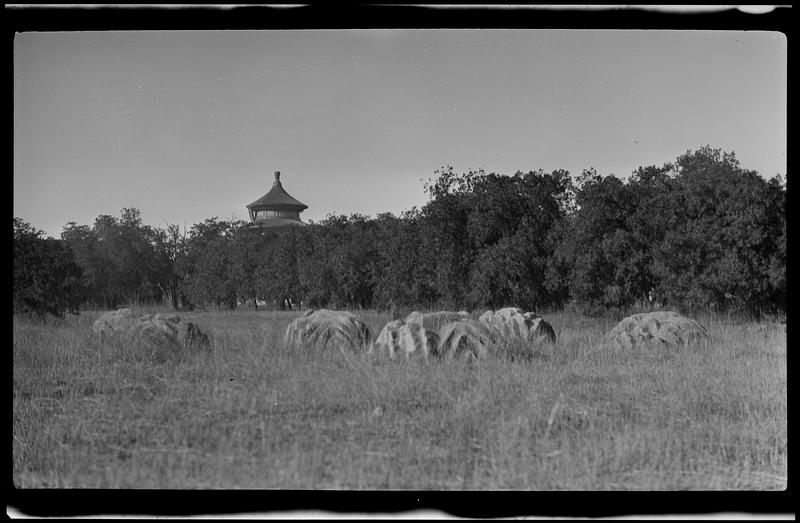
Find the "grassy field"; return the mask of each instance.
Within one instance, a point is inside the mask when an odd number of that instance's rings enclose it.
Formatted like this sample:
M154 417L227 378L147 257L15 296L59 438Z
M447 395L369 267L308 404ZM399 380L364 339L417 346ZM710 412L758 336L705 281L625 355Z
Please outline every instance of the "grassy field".
M211 336L213 352L163 364L146 363L98 343L90 328L98 313L88 312L44 325L16 317L13 324L13 480L16 487L368 489L505 490L781 490L787 487L787 384L785 327L778 324L741 324L727 318L699 317L714 339L684 348L611 353L591 351L615 322L563 314L546 315L560 337L555 349L529 362L488 360L476 365L441 362L392 362L360 355L286 350L281 341L286 326L299 313L241 312L183 313ZM365 311L362 316L376 335L389 316Z

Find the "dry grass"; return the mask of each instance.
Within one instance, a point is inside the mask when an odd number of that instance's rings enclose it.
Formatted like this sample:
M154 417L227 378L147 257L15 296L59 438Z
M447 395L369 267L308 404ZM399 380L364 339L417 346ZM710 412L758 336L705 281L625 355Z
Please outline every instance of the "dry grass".
M18 487L180 488L575 490L785 489L787 484L787 399L786 334L782 326L736 324L723 318L700 318L713 339L678 349L643 348L626 352L593 351L615 322L560 314L546 316L559 338L555 347L529 361L489 360L473 366L462 362L389 361L385 358L283 348L285 326L299 313L241 312L183 314L211 336L212 353L158 365L125 358L120 348L100 347L90 328L97 312L43 325L16 318L13 325L13 483ZM391 318L367 311L361 315L374 334Z

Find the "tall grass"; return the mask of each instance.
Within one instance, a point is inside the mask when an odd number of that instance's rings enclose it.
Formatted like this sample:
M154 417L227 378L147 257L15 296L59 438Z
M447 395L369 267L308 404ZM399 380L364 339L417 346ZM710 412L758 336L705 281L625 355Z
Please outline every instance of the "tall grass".
M44 325L14 318L13 479L17 487L364 489L519 489L523 490L688 489L785 489L787 480L786 333L779 325L733 323L721 317L700 318L714 339L679 349L642 348L627 352L594 351L614 322L561 313L546 316L558 334L558 345L530 361L487 360L475 365L456 362L396 361L334 351L286 350L281 341L286 327L298 312L236 312L184 314L212 337L212 352L158 365L129 359L100 344L90 331L95 312ZM376 335L390 315L363 311L362 317Z

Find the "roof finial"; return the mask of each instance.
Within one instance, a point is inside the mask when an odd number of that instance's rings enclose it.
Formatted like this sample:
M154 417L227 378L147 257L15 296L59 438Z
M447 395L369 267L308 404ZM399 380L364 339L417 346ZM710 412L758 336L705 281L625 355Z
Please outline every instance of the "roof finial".
M280 171L275 171L274 174L275 180L273 184L274 185L280 185Z

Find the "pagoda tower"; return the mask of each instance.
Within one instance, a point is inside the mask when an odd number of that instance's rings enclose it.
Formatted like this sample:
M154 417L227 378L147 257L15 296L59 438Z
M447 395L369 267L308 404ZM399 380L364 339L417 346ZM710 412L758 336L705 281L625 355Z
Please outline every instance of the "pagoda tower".
M247 206L252 226L263 227L278 227L288 225L306 226L307 224L300 220L300 213L308 207L288 194L284 189L280 181L280 171L275 171L275 177L272 188L262 197Z

